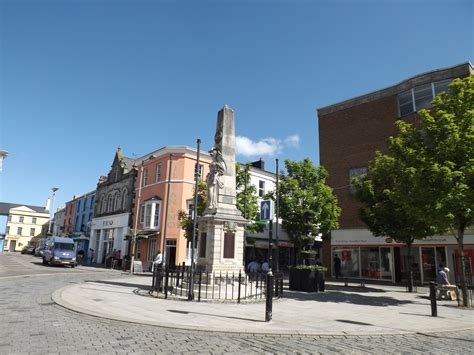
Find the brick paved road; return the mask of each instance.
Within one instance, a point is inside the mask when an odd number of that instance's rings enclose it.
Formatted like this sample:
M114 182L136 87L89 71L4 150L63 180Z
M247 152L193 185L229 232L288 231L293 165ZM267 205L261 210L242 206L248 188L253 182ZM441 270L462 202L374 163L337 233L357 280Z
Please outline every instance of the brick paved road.
M53 304L51 300L52 291L70 283L124 276L117 272L113 272L80 267L75 269L42 266L39 259L31 256L0 254L0 354L25 353L37 354L54 353L228 353L407 353L470 353L474 344L474 333L464 332L422 335L424 334L388 336L326 336L322 337L290 336L270 336L234 335L202 332L184 331L106 320L75 313ZM26 273L37 275L28 277L19 276Z

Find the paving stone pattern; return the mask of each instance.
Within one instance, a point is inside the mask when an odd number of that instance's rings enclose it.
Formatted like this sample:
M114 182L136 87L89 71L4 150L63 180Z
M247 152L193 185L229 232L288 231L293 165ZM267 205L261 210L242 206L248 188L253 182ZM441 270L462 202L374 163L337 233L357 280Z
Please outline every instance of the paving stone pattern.
M245 334L231 334L177 330L108 320L71 312L51 302L51 292L70 283L79 283L89 280L109 279L122 276L120 272L86 268L73 269L46 267L30 263L41 259L21 255L5 256L0 253L0 354L54 354L89 353L93 354L154 353L179 353L183 354L202 353L216 354L221 353L321 353L325 354L338 353L470 353L474 344L474 335L471 331L437 334L420 334L385 336L268 336ZM24 277L20 276L8 277L9 268L15 268L10 274L20 275L22 270L38 276Z

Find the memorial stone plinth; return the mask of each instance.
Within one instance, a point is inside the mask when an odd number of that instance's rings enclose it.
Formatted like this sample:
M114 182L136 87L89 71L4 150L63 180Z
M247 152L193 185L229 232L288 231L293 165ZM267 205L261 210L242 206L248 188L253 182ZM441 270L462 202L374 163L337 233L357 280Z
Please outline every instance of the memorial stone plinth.
M247 221L237 208L236 190L235 153L235 136L234 113L232 109L226 105L218 113L214 146L210 152L213 160L210 167L210 171L206 179L208 191L208 198L207 205L202 217L199 218L199 251L197 263L198 267L208 272L233 272L237 273L244 270L243 262L244 248L244 229Z

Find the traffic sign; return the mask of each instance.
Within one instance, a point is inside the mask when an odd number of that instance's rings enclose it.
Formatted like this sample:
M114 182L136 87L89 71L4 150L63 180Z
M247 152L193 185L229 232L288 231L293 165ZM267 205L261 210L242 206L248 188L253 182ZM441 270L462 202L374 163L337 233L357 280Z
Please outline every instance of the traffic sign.
M274 204L273 200L262 200L260 203L260 220L263 220L268 221L273 220L274 214Z

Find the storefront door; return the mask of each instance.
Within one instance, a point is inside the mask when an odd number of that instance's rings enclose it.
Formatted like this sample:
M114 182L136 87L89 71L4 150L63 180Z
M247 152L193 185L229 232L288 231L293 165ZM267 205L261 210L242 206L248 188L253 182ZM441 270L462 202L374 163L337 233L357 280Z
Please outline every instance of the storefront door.
M436 281L436 270L435 251L435 247L422 247L421 259L422 265L422 269L423 283L427 283L431 281Z

